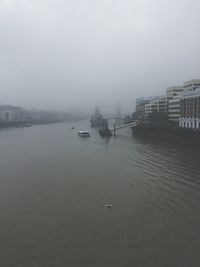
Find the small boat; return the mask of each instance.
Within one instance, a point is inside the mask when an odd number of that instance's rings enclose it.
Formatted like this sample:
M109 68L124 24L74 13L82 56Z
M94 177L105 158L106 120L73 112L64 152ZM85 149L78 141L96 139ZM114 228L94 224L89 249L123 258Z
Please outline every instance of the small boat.
M84 130L79 130L78 133L79 136L82 137L90 137L90 133L88 131Z
M111 137L112 135L112 134L111 130L107 129L99 129L99 135L102 137Z
M31 124L29 123L21 123L23 124L20 124L17 126L22 128L23 127L31 127Z
M108 120L105 120L105 121L102 128L100 130L99 128L99 133L101 137L111 137L112 135L112 133L108 126Z

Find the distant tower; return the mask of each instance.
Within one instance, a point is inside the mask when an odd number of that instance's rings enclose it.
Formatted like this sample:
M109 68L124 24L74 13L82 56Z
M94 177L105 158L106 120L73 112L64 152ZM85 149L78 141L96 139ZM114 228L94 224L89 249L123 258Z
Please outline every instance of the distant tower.
M116 106L116 110L115 123L117 124L121 124L122 120L122 116L121 107L119 104Z

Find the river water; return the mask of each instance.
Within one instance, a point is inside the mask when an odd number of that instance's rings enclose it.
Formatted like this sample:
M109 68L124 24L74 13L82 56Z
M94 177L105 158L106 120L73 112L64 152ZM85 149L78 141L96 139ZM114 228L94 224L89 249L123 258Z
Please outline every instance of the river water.
M100 137L95 129L90 129L88 122L80 122L34 126L27 128L6 129L0 131L0 266L5 267L58 267L62 266L77 267L130 267L135 266L162 267L193 267L200 266L200 154L199 150L132 136L130 129L120 130L115 138L107 140ZM77 134L78 129L88 128L91 133L91 138L80 138ZM111 209L106 208L104 204L113 204Z

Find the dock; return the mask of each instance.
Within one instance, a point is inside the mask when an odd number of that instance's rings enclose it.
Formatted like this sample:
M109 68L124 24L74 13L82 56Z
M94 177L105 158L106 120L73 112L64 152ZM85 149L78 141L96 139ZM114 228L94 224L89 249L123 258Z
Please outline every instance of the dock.
M138 126L138 122L136 121L133 122L128 124L117 126L114 124L114 126L111 130L110 128L110 131L113 132L114 136L116 135L116 130L123 129L121 128L133 127L137 127Z

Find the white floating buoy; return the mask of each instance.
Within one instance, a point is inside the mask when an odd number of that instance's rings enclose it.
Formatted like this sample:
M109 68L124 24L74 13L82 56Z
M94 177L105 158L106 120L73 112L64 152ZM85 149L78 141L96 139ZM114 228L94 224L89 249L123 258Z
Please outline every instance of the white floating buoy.
M106 208L111 209L112 207L112 205L110 204L105 204L104 207L108 207Z

